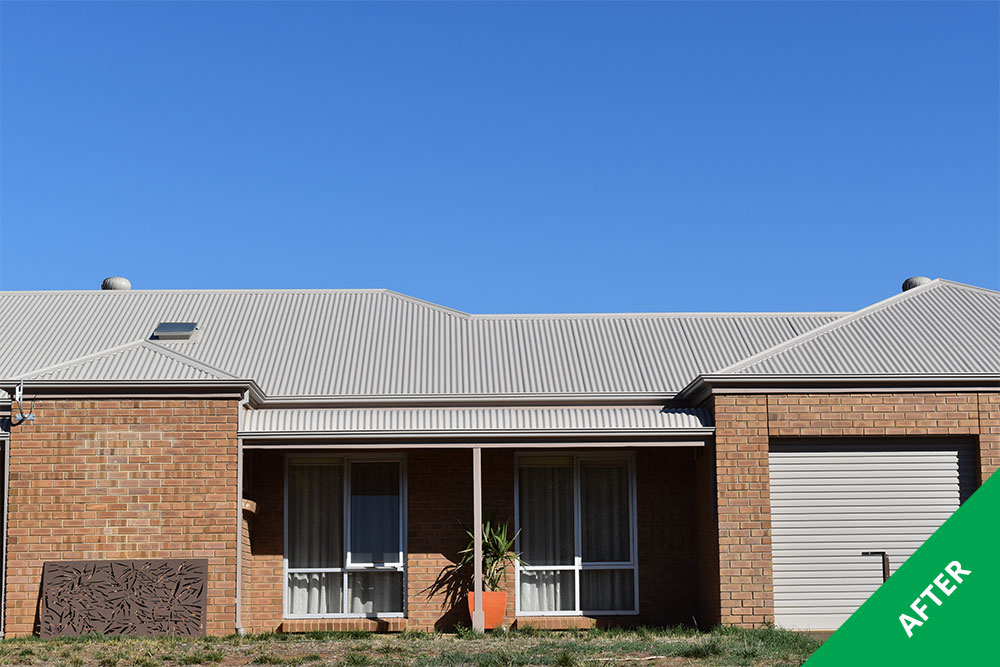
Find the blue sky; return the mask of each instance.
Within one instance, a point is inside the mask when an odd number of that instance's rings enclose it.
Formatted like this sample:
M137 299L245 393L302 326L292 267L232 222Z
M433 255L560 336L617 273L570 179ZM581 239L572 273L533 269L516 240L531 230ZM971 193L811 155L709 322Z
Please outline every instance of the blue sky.
M126 275L136 288L389 288L469 312L548 312L856 309L897 292L904 277L920 273L1000 289L999 8L997 3L341 3L3 3L0 12L0 289L93 289L108 275Z

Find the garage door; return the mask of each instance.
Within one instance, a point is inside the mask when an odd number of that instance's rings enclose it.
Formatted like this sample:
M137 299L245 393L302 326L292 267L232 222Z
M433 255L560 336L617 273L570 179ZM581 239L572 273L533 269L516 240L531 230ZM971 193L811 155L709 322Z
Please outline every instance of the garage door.
M789 628L834 630L882 584L882 557L860 555L866 551L886 551L892 573L966 500L976 485L972 445L919 442L867 441L863 443L771 445L770 456L775 624Z

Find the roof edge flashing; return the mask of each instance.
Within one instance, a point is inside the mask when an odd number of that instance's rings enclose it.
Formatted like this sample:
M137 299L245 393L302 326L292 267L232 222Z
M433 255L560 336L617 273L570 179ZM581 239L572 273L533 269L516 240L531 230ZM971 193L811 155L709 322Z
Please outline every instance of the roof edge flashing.
M709 396L726 389L737 389L743 391L759 390L763 393L772 393L783 388L799 390L804 388L819 391L834 390L838 393L853 390L876 391L884 392L895 391L939 390L943 388L954 388L968 390L1000 390L1000 373L976 373L930 374L843 374L829 375L807 374L777 374L767 375L721 374L700 375L677 394L676 399L698 405Z

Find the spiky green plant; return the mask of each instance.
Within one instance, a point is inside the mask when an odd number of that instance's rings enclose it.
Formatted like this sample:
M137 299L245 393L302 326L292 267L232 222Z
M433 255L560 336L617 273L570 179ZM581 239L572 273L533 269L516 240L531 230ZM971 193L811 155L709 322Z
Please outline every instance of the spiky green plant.
M506 569L508 565L522 562L520 556L514 550L517 533L508 537L508 526L506 522L498 522L494 511L482 524L482 572L484 587L490 591L501 591L506 589ZM470 540L467 548L459 552L461 556L459 567L472 566L474 562L475 535L473 531L463 526Z

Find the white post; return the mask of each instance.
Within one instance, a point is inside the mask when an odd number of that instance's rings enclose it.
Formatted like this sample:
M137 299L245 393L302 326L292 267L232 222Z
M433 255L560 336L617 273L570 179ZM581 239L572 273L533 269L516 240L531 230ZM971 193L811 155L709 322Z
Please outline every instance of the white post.
M473 584L474 598L474 610L472 614L472 625L474 631L481 632L485 631L485 617L483 605L482 538L482 501L481 448L476 446L473 450L473 490L474 496L473 501L474 543L474 580Z

